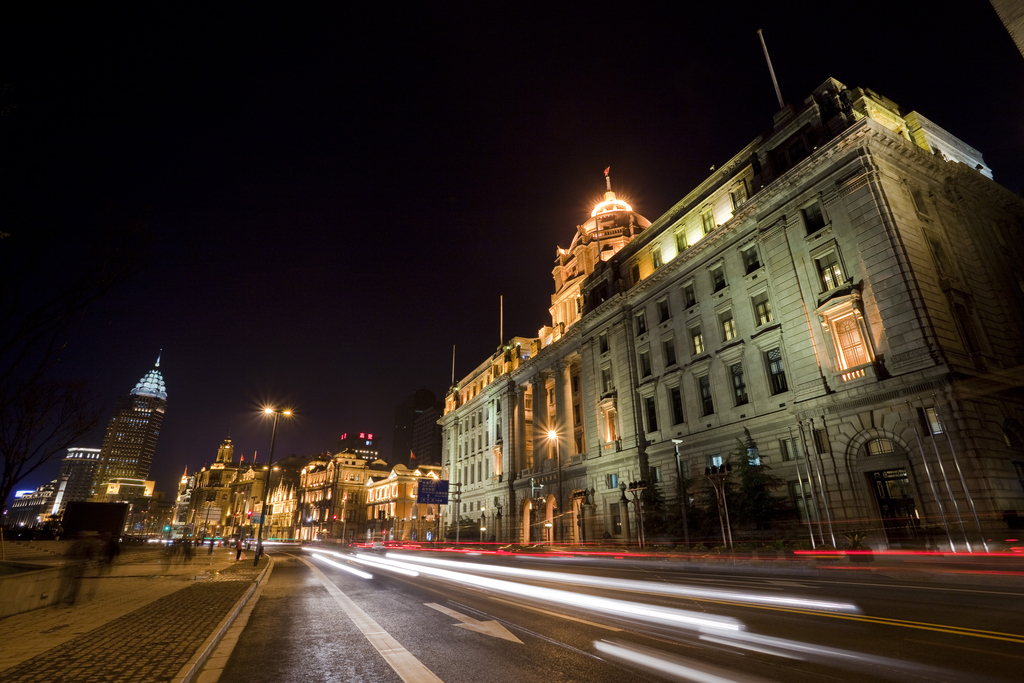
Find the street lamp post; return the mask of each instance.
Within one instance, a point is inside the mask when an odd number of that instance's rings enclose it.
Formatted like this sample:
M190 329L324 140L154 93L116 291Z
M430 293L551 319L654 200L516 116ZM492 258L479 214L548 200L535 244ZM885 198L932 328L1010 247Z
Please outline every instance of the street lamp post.
M267 466L267 473L261 509L260 522L257 538L257 547L254 557L254 567L257 566L263 551L262 543L263 539L263 530L267 515L267 508L271 479L273 457L279 418L281 414L288 416L292 414L292 410L283 410L283 411L268 407L264 411L265 414L274 414L274 420L272 432L272 437Z
M557 534L559 543L564 543L564 525L561 517L563 512L562 497L562 465L557 431L549 429L548 436L549 441L553 441L556 460L557 486L556 504L558 509L558 519Z
M721 466L705 467L705 473L706 477L712 485L715 492L717 501L723 544L732 549L733 545L732 541L731 528L729 521L727 502L725 488L725 482L732 469L731 464L727 463ZM726 537L726 530L728 530L728 541ZM724 523L723 520L723 508L724 510Z

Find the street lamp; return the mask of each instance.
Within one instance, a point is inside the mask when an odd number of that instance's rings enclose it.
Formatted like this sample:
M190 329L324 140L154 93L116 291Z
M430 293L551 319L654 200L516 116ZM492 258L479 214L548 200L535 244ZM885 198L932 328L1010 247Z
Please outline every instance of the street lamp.
M271 407L266 407L263 412L267 415L274 414L274 419L271 443L267 467L267 474L263 496L260 519L260 524L257 536L257 547L254 557L254 567L257 566L263 551L262 543L263 537L263 530L267 515L267 508L271 479L273 457L279 418L283 414L287 416L292 416L292 410L278 410Z
M556 500L559 522L557 530L558 542L564 543L564 526L561 517L563 509L562 500L562 466L559 447L557 430L551 429L547 434L549 441L553 442L556 460L557 482L557 493Z
M731 526L729 520L725 487L725 482L732 470L731 464L727 463L721 466L713 466L704 468L706 477L712 485L715 492L717 501L723 544L732 549L733 545L731 531ZM728 542L726 539L726 530L728 530ZM724 523L723 520L723 508L724 510Z

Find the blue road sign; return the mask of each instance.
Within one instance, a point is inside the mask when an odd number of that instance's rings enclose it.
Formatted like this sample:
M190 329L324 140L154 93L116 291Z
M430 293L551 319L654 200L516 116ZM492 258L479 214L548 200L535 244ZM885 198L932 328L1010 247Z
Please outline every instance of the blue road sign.
M417 502L420 504L427 504L448 505L449 480L436 480L429 478L424 478L419 480L417 494Z

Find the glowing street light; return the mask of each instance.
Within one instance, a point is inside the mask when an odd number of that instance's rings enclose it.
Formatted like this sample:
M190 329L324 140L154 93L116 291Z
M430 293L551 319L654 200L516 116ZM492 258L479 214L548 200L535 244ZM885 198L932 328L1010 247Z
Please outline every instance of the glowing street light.
M254 567L257 566L263 551L262 544L263 530L267 515L268 498L269 494L271 479L271 470L279 418L282 414L286 416L291 416L292 412L290 409L280 410L270 407L266 407L263 412L267 415L274 414L274 420L270 450L267 466L267 473L263 496L260 519L260 524L257 536L257 547L254 557Z

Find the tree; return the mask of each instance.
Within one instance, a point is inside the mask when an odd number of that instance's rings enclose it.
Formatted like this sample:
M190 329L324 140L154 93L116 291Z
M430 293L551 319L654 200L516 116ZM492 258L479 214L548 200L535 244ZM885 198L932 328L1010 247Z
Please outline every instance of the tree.
M737 438L737 448L729 454L728 460L733 466L733 477L737 483L736 487L727 490L729 509L731 521L737 526L746 525L761 529L769 528L772 520L783 504L783 499L771 494L772 490L781 486L784 481L771 474L771 468L761 462L754 441L748 436L747 444Z
M0 505L4 504L17 483L53 459L59 453L96 427L99 413L92 405L83 382L61 376L58 369L62 353L72 338L71 331L87 312L89 307L127 279L140 267L142 252L150 243L146 229L138 222L104 221L89 233L94 238L80 250L69 246L54 234L25 228L0 235L0 456L4 462L0 480ZM60 253L73 255L66 265L59 257Z

